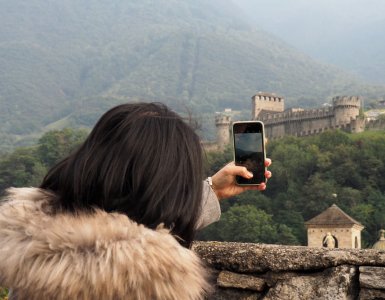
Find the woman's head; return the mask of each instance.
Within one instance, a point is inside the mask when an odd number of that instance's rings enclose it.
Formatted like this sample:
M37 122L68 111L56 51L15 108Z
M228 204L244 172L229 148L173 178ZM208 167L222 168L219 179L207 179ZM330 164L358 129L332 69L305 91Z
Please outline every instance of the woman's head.
M124 104L113 108L103 115L80 148L49 171L40 187L57 192L61 208L72 211L96 207L109 211L117 211L125 214L137 222L153 228L162 222L187 243L192 241L201 205L202 185L202 152L198 136L177 114L171 111L165 105L154 103L137 103L133 104Z

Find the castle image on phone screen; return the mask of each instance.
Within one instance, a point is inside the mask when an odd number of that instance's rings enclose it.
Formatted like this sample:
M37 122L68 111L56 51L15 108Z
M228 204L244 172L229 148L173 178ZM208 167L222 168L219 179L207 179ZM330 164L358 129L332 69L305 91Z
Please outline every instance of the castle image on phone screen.
M252 179L248 180L241 177L236 178L239 184L258 184L265 181L264 169L265 171L264 160L264 156L263 137L261 132L246 132L244 133L234 133L235 157L235 161L237 165L245 166L254 175Z

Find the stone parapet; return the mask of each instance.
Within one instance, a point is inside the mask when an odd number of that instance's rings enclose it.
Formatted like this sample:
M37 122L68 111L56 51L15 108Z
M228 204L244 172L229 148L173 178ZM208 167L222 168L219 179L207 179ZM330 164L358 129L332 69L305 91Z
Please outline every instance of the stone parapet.
M192 248L202 259L213 272L214 277L215 293L209 296L208 299L385 299L385 251L371 250L311 248L300 246L288 246L257 244L213 242L196 242ZM375 298L370 298L373 294Z
M318 109L314 109L299 111L286 111L281 113L267 114L258 119L262 121L266 124L289 123L287 122L302 121L311 119L332 118L333 116L333 110L329 108L322 108Z
M358 96L336 96L338 97L334 97L332 101L334 107L341 106L345 106L360 107L361 103L361 98Z
M380 119L376 120L371 120L366 122L365 127L368 130L384 130L385 128L385 119Z

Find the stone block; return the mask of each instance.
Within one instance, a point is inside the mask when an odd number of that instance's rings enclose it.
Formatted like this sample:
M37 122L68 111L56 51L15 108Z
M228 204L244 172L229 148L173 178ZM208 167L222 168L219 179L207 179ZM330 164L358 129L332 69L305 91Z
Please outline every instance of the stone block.
M360 286L365 288L374 289L380 289L385 290L385 267L360 266L359 270L360 274L359 276Z
M262 299L266 300L289 299L297 300L298 299L341 300L352 300L357 298L358 292L358 287L356 277L356 268L352 266L339 266L339 267L327 269L325 271L307 275L291 277L290 276L285 280L279 281L274 287L270 288L267 294Z
M223 288L217 287L215 290L215 292L207 297L207 300L257 300L261 299L261 293L238 289Z
M370 289L362 288L360 291L359 298L357 299L362 300L385 300L385 291L383 290Z
M227 271L222 271L219 275L217 281L218 286L228 288L235 288L252 290L257 291L263 291L266 285L266 283L263 279L249 275L239 274Z

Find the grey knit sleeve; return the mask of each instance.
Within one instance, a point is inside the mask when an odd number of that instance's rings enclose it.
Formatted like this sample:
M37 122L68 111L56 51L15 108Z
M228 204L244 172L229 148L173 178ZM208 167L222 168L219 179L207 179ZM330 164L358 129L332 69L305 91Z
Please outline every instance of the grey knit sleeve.
M208 183L208 182L204 181L203 184L202 207L201 214L197 224L197 229L201 229L219 220L221 215L221 211L218 198Z

